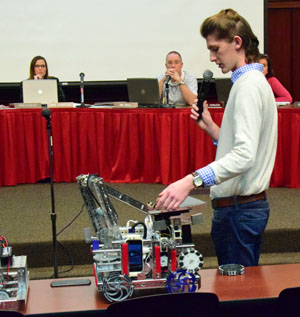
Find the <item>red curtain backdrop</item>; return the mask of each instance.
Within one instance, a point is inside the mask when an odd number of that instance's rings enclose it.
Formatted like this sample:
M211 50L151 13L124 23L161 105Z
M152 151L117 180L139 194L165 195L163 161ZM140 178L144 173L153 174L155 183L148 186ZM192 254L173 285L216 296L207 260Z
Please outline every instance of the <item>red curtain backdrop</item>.
M51 109L51 118L53 145L54 178L55 182L74 182L79 174L95 173L103 177L105 182L139 182L168 184L205 165L214 160L216 150L210 138L200 129L190 117L190 109L80 109ZM24 183L34 183L49 176L48 138L45 119L41 114L41 109L12 109L0 111L0 186ZM300 188L300 109L279 109L278 118L279 135L276 161L270 186ZM223 115L223 109L211 109L212 116L219 125Z

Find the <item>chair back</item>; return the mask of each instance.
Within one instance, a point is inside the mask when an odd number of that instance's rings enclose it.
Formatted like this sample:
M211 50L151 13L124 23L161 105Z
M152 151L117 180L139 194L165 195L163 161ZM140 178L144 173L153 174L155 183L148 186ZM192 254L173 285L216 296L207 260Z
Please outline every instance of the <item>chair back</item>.
M290 316L288 317L296 316L300 316L300 287L297 287L293 288L288 288L283 290L279 295L278 303L279 307L279 316Z
M144 316L142 317L165 316L179 317L186 316L198 316L213 317L217 316L219 303L217 295L210 293L202 293L186 293L166 294L142 297L135 298L111 304L107 309L105 316L110 317L130 317L137 317Z
M17 311L4 310L0 310L0 317L20 317L24 316L23 314Z

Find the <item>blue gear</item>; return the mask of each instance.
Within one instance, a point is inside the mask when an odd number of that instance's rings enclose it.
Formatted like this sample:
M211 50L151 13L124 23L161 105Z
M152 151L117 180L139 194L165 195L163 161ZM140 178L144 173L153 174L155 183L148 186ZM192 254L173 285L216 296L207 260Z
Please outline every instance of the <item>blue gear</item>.
M175 293L186 292L191 293L196 291L196 279L195 275L191 272L187 272L187 270L185 269L178 269L175 273L171 273L168 277L166 283L169 293Z

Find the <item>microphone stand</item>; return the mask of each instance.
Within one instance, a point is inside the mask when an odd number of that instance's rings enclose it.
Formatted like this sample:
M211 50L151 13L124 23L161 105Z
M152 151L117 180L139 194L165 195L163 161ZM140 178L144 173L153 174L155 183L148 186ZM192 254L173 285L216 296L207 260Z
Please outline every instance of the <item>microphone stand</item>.
M165 108L174 108L174 106L170 105L169 104L169 83L167 80L165 83L166 101L166 104L162 106Z
M57 236L56 223L55 200L54 194L53 171L53 159L52 161L53 153L53 146L51 130L51 112L49 108L44 108L41 113L47 121L46 127L48 131L48 138L49 158L50 180L51 194L52 210L51 217L52 223L53 245L53 258L54 274L54 278L58 278L57 254ZM75 279L77 280L57 281L51 282L51 287L69 286L82 285L90 285L91 281L88 279Z
M83 108L90 107L90 105L85 104L84 101L84 75L85 77L84 73L80 73L80 95L81 99L80 97L81 104L78 106L76 107Z
M53 259L54 273L54 277L57 278L58 276L57 257L57 253L56 222L55 201L54 191L53 174L53 147L51 125L51 113L50 109L46 108L44 108L41 113L46 118L47 122L46 128L48 132L48 140L49 162L50 178L51 200L52 209L51 216L52 225L53 245Z
M166 105L169 106L169 84L170 83L166 82Z

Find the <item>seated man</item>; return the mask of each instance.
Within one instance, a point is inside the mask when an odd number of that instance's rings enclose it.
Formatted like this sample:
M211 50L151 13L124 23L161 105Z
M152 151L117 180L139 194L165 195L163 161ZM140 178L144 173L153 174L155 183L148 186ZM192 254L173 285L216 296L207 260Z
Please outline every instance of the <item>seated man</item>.
M164 104L168 103L167 102L166 89L166 84L170 85L169 86L169 105L187 105L191 106L197 97L197 92L198 86L196 77L186 71L182 71L183 64L181 56L178 52L172 51L167 54L166 59L166 72L158 77L159 85L159 91L162 98Z

